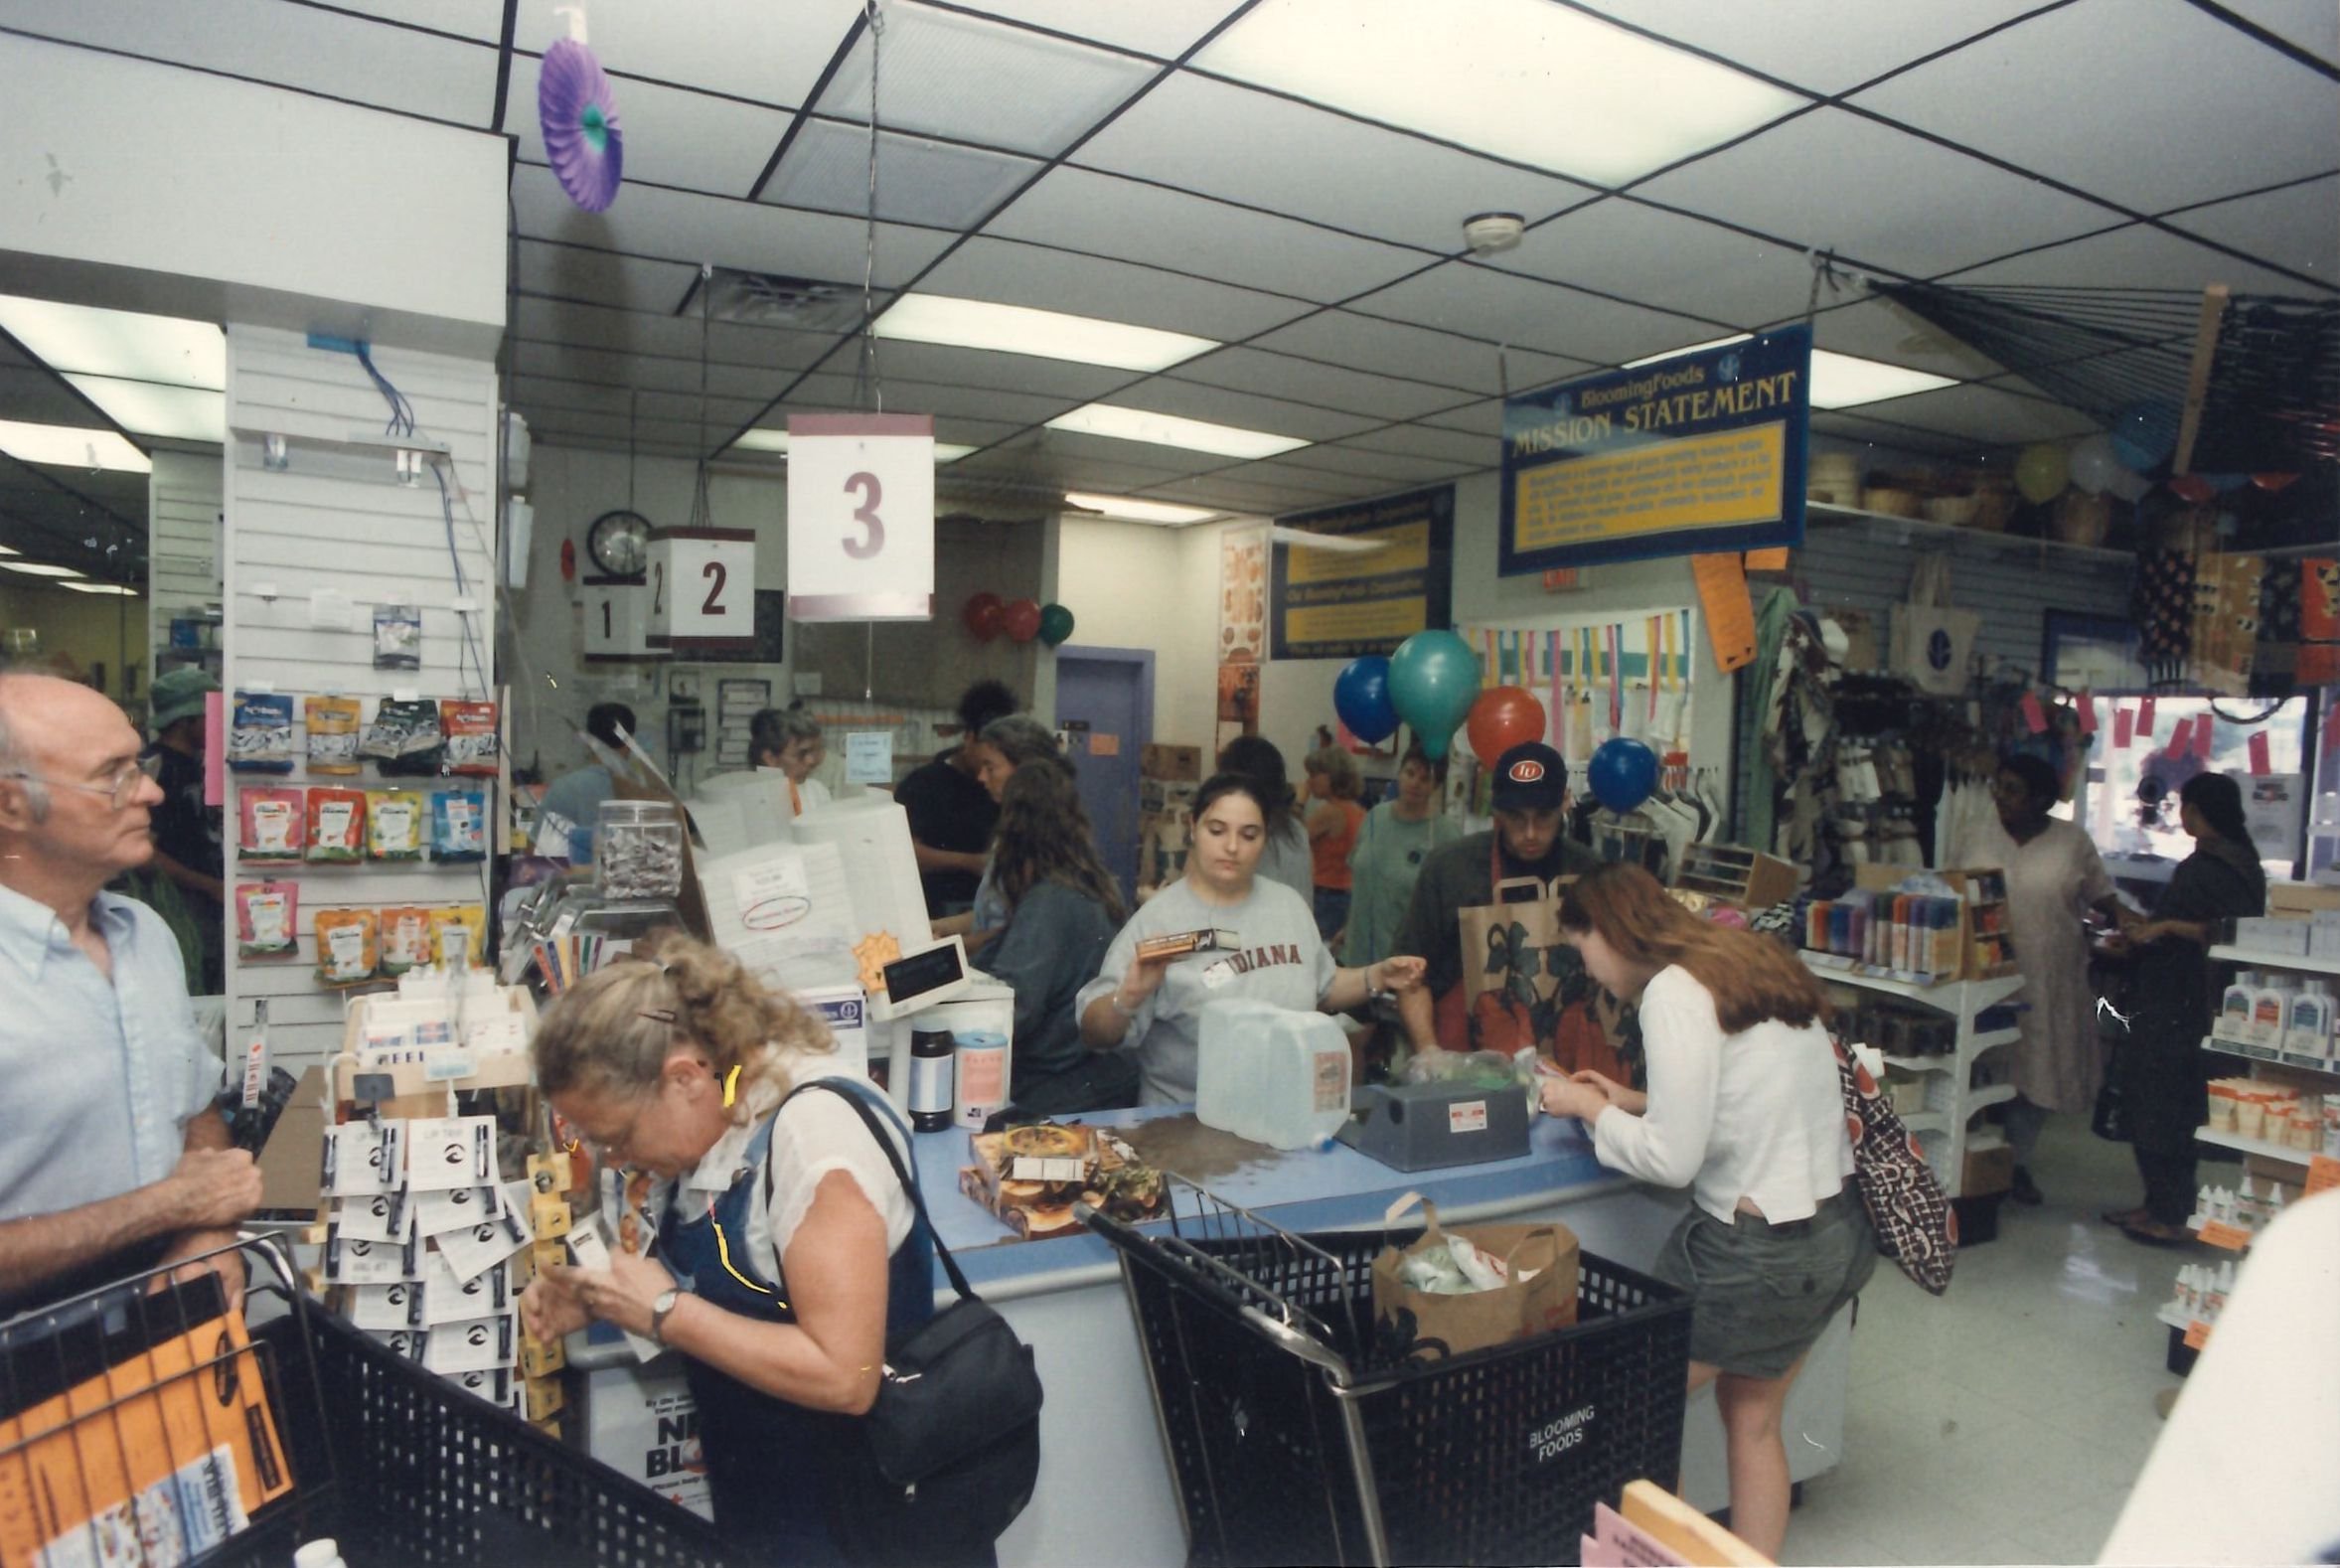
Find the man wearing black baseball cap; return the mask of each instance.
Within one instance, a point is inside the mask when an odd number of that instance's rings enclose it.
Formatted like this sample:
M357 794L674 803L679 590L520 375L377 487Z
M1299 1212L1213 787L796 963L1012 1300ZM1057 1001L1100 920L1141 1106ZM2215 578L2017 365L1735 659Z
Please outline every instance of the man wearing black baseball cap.
M1398 1003L1408 1040L1415 1050L1474 1048L1465 988L1460 919L1462 909L1495 903L1495 878L1532 878L1540 883L1592 869L1601 862L1589 850L1566 838L1567 766L1557 750L1532 740L1509 748L1497 761L1491 792L1495 830L1466 836L1427 857L1396 939L1396 951L1421 955L1427 961L1425 984L1399 996ZM1573 948L1563 945L1545 952L1546 973L1569 990L1570 970L1582 967Z

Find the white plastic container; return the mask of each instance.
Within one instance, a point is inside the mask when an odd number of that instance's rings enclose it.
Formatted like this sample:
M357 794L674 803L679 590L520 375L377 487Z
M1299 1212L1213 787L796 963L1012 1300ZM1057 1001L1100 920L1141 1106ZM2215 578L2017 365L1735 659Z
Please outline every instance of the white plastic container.
M1267 1018L1282 1011L1265 1004L1238 999L1211 1002L1201 1010L1196 1066L1196 1117L1203 1125L1245 1137L1250 1096L1250 1069L1254 1064L1246 1046L1265 1025Z
M1312 1148L1336 1132L1349 1116L1352 1054L1337 1021L1321 1013L1287 1010L1256 1002L1232 1000L1208 1005L1202 1013L1197 1065L1197 1116L1203 1123L1282 1151Z

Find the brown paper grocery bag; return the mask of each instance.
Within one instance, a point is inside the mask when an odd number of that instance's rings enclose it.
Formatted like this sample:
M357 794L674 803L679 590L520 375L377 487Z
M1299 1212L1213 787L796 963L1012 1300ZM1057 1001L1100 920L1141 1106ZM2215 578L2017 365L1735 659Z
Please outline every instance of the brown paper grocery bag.
M1421 1291L1402 1282L1397 1271L1403 1258L1446 1240L1434 1203L1420 1200L1428 1223L1424 1236L1403 1251L1387 1247L1374 1259L1371 1274L1376 1322L1392 1323L1401 1308L1414 1315L1416 1341L1441 1341L1449 1354L1461 1354L1573 1325L1577 1320L1579 1244L1571 1229L1557 1222L1475 1225L1453 1231L1491 1256L1505 1260L1508 1281L1495 1289L1457 1296ZM1392 1223L1418 1199L1411 1192L1393 1204L1386 1221ZM1521 1282L1522 1271L1532 1271L1533 1277Z
M1455 989L1438 1002L1437 1036L1449 1048L1494 1051L1507 1057L1530 1043L1564 1073L1590 1069L1629 1086L1637 1079L1623 1050L1623 1008L1591 979L1566 947L1559 917L1563 889L1573 875L1542 882L1530 877L1502 878L1498 860L1490 857L1493 902L1457 910L1463 976Z

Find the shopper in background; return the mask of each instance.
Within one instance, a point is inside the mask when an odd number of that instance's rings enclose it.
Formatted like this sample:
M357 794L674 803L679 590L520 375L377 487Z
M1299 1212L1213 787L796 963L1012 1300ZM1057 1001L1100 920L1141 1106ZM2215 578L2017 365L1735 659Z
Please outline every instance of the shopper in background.
M1652 1273L1692 1295L1689 1389L1715 1383L1727 1444L1732 1530L1767 1558L1777 1558L1787 1530L1792 1487L1782 1426L1785 1401L1809 1347L1875 1269L1876 1239L1853 1181L1854 1156L1820 989L1791 951L1770 937L1714 925L1687 912L1645 869L1620 862L1589 871L1564 892L1560 924L1592 977L1620 998L1638 1001L1649 1078L1645 1094L1589 1071L1543 1081L1543 1109L1586 1121L1601 1164L1658 1185L1692 1188L1693 1204L1662 1246Z
M1273 743L1258 735L1242 735L1230 741L1216 759L1218 773L1243 775L1255 784L1266 814L1267 841L1257 866L1259 875L1292 888L1313 910L1316 870L1308 835L1298 810L1282 753Z
M1126 1057L1092 1052L1081 1042L1076 998L1095 975L1125 911L1119 887L1096 852L1090 823L1070 770L1050 762L1018 768L1005 785L988 876L1007 911L1005 929L972 957L976 966L1015 993L1012 1096L1019 1110L1049 1116L1135 1104L1138 1085L1134 1064Z
M1211 1001L1242 998L1296 1010L1348 1011L1385 989L1404 997L1421 983L1421 959L1395 956L1364 967L1340 968L1320 940L1311 910L1296 891L1261 874L1270 808L1265 789L1252 777L1224 772L1204 783L1195 800L1193 842L1184 875L1145 903L1115 937L1096 978L1079 993L1080 1037L1094 1050L1134 1052L1143 1078L1142 1103L1155 1106L1194 1100L1201 1008ZM1203 929L1234 930L1239 940L1234 950L1170 959L1140 959L1135 950L1142 940Z
M822 725L808 712L794 707L786 709L761 709L750 719L750 760L755 768L776 770L783 775L792 816L801 816L831 802L830 788L811 776L821 765L827 753Z
M824 1507L824 1461L839 1450L841 1425L870 1410L888 1337L932 1314L931 1249L885 1154L852 1106L831 1090L789 1091L818 1077L851 1085L884 1120L906 1164L907 1131L884 1097L839 1067L825 1026L785 997L771 993L722 950L671 933L642 955L589 975L548 1009L531 1047L539 1081L559 1115L609 1163L657 1176L644 1212L656 1237L653 1257L614 1253L609 1271L549 1267L530 1285L520 1305L531 1333L549 1340L599 1319L680 1351L696 1402L717 1527L743 1561L823 1565L841 1560Z
M597 759L554 780L545 792L538 809L540 854L549 850L561 858L570 855L567 833L571 829L597 830L599 806L615 796L615 786L610 770ZM609 703L594 706L588 712L584 734L619 756L626 754L625 739L637 733L638 725L633 709L623 704Z
M1313 906L1321 935L1337 954L1350 909L1352 877L1348 860L1366 812L1355 800L1362 783L1353 757L1334 746L1313 751L1304 761L1309 800L1305 824L1312 851Z
M2007 877L2007 908L2015 958L2024 980L2013 1080L2018 1096L2007 1104L2004 1121L2015 1162L2010 1197L2032 1206L2044 1201L2030 1170L2043 1122L2052 1112L2091 1112L2102 1083L2103 1056L2096 1024L2096 998L2089 981L2090 942L2083 921L2091 908L2116 926L2126 917L2094 843L2077 824L2048 815L2062 797L2056 770L2039 756L2014 755L2002 762L1992 789L1997 818L2008 842L1999 853Z
M1416 739L1399 763L1397 795L1365 813L1349 862L1353 880L1342 952L1345 960L1362 966L1395 951L1395 938L1425 860L1434 851L1460 837L1460 825L1438 811L1438 798L1445 779L1445 761L1432 762Z
M1053 731L1029 715L1010 714L992 720L968 745L978 780L996 806L1003 798L1008 785L1022 767L1050 765L1071 776L1071 770L1056 742ZM1008 924L1010 909L996 882L987 846L986 863L969 911L933 922L936 936L963 935L970 954L991 942Z
M2264 914L2266 879L2248 832L2238 783L2223 774L2199 773L2180 789L2180 823L2196 842L2196 851L2177 866L2148 918L2125 932L2131 959L2129 1033L2116 1048L2125 1053L2119 1069L2135 1159L2145 1190L2141 1206L2103 1215L2136 1240L2173 1246L2192 1239L2186 1224L2197 1202L2195 1133L2207 1118L2208 1068L2202 1046L2226 979L2206 957L2219 922Z
M185 917L171 922L190 968L189 987L195 995L218 996L224 992L225 891L222 808L205 803L205 734L207 698L222 691L217 681L201 667L183 666L157 677L150 692L153 744L146 750L164 798L152 814L155 855L145 874L147 889L134 886L142 873L132 872L133 894L171 918L155 880L168 880Z
M1591 851L1565 837L1568 768L1557 750L1533 740L1507 750L1498 760L1490 797L1496 828L1460 838L1426 857L1395 940L1400 951L1421 953L1427 961L1426 987L1400 998L1400 1013L1412 1049L1470 1048L1471 1030L1461 935L1461 910L1495 903L1496 878L1529 878L1545 883L1592 869L1601 863ZM1571 949L1554 947L1543 954L1545 973L1563 995L1581 988L1582 968ZM1555 1042L1538 1041L1549 1052Z
M988 679L971 684L958 702L961 741L905 775L892 794L905 811L930 917L937 919L966 911L972 906L1001 808L978 776L974 743L988 723L1016 711L1016 700L1006 684Z
M77 1293L122 1275L230 1245L237 1223L258 1205L262 1184L249 1153L231 1148L227 1124L212 1108L223 1070L194 1027L179 947L154 910L102 888L151 859L150 814L163 795L140 765L140 737L117 706L87 687L44 676L0 674L0 1317ZM212 1261L236 1299L243 1268L234 1252Z

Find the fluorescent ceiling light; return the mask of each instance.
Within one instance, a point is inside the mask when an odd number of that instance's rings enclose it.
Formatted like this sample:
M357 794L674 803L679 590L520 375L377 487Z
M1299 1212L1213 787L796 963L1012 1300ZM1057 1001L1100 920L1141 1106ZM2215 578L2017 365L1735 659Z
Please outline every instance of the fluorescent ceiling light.
M225 339L218 325L186 319L0 295L0 326L57 372L101 375L217 391L225 387Z
M1092 403L1045 422L1048 428L1125 440L1177 447L1245 459L1267 458L1312 444L1309 440L1102 403Z
M1196 67L1501 157L1611 186L1633 180L1803 107L1807 98L1545 0L1266 0L1195 58Z
M79 581L61 581L56 586L86 594L131 597L139 596L137 590L119 584Z
M1114 518L1155 524L1175 525L1195 523L1223 515L1223 511L1137 500L1120 496L1066 493L1064 499L1068 506Z
M78 578L82 574L74 569L45 563L16 560L0 561L0 568L25 575L49 578Z
M10 547L0 546L0 555L11 556L20 554L22 552Z
M1898 397L1954 385L1954 379L1908 368L1816 348L1811 355L1810 405L1815 408L1835 409ZM1623 369L1635 369L1688 354L1701 352L1749 340L1752 335L1740 334L1628 362Z
M730 444L733 450L771 452L785 454L789 448L789 435L786 430L758 427L741 434ZM934 446L935 461L939 464L952 462L977 450L973 445L937 441Z
M63 377L124 429L138 435L217 443L225 442L225 394L221 392L67 372Z
M120 434L109 430L0 420L0 451L24 462L84 469L94 468L137 473L151 473L151 461Z
M1216 341L1168 331L1045 310L935 295L909 294L897 299L873 324L878 338L1018 354L1144 372L1160 371L1220 346Z

